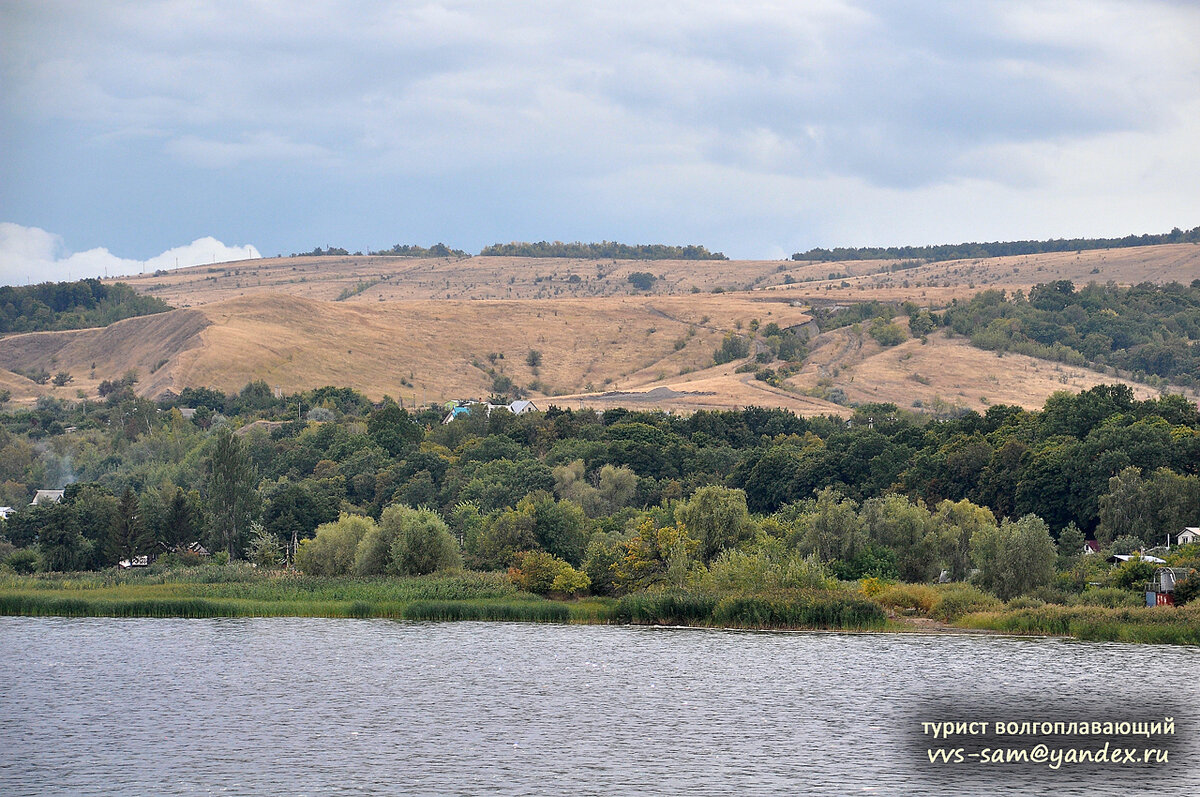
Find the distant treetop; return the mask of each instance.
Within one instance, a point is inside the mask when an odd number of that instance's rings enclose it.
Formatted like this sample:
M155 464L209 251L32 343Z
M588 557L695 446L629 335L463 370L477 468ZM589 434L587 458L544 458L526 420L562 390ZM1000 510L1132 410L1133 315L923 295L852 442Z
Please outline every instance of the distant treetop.
M923 259L929 261L939 261L1112 248L1123 248L1163 244L1200 242L1200 225L1188 231L1175 228L1169 233L1153 235L1129 235L1122 238L1092 238L1033 240L1002 242L948 244L927 246L814 248L802 253L793 254L792 259L798 261L832 261L888 259Z
M645 260L729 260L722 252L711 252L704 246L674 246L658 244L648 244L630 245L607 241L590 243L574 242L570 243L541 241L534 243L524 242L498 243L485 248L480 252L481 256L542 257L593 259Z
M368 252L370 255L383 256L428 257L466 257L470 254L463 250L450 248L440 242L428 248L417 245L406 245L396 244L391 249Z
M289 256L294 257L321 256L332 256L330 255L345 256L350 255L349 251L343 248L329 246L322 248L318 246L312 250L307 252L293 253ZM361 251L355 254L361 254Z

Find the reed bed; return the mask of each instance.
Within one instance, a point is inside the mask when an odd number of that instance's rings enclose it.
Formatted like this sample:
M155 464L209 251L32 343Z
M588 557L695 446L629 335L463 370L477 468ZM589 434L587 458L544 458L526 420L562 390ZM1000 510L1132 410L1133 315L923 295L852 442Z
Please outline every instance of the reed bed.
M1004 612L985 612L965 616L958 624L967 627L1002 631L1007 633L1065 635L1088 641L1112 641L1136 643L1200 645L1200 605L1127 608L1108 608L1096 606L1071 606L1048 605L1040 607Z
M460 621L464 620L487 621L510 621L540 623L567 623L571 621L570 610L565 603L542 601L418 601L408 604L403 611L403 618L409 620L438 621Z
M828 629L881 629L886 621L886 613L877 602L848 593L815 591L811 592L785 592L767 595L743 595L721 596L706 594L668 593L644 593L624 596L616 605L613 617L618 621L637 624L723 626L747 628Z

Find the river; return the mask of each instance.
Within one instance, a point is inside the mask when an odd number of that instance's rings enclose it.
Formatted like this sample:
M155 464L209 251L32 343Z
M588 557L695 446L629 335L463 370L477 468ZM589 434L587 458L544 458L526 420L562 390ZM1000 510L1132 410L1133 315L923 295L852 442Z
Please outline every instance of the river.
M1196 714L1200 712L1200 649L975 636L755 632L631 627L301 619L134 620L0 617L0 795L145 795L511 794L584 795L691 794L765 795L918 794L1192 795L1197 793ZM962 745L962 736L946 741L922 734L922 721L1136 720L1175 717L1175 734L1139 739L1139 746L1169 748L1168 762L1151 765L942 763L930 764L927 750ZM973 743L1031 748L1042 739L1009 735ZM1100 746L1102 737L1082 737L1072 747Z

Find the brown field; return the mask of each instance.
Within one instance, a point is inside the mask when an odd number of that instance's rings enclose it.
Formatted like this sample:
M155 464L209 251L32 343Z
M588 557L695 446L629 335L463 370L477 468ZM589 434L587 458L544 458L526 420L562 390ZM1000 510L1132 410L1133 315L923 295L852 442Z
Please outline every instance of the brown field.
M11 370L0 372L0 384L20 404L44 395L95 396L98 383L137 369L139 391L149 397L195 385L235 391L254 378L289 393L326 384L351 386L376 399L387 393L409 404L488 396L496 374L509 378L542 405L651 407L683 412L706 408L777 405L806 415L850 412L841 402L881 401L938 412L957 406L982 411L995 402L1036 408L1055 390L1079 390L1116 377L1017 355L998 356L940 334L886 349L846 328L817 337L805 368L779 389L735 370L738 362L712 367L712 354L726 331L746 330L753 319L786 327L806 324L809 304L908 299L933 307L991 286L1013 290L1050 280L1138 282L1190 281L1200 276L1200 246L1188 244L929 264L895 271L893 262L808 263L787 261L599 261L507 258L417 259L381 257L278 258L194 267L121 279L180 308L169 313L121 322L104 329L18 335L0 339L0 368L68 371L74 380L65 387L40 386ZM627 276L645 270L659 277L649 295L634 292ZM531 349L542 353L537 369L526 362ZM1155 391L1136 385L1143 398Z

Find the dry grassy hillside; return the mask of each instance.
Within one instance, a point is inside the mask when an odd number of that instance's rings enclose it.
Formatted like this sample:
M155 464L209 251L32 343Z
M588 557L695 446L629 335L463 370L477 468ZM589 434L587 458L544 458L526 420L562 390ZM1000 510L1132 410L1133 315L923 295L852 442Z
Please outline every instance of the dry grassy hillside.
M140 371L139 391L149 396L198 384L233 391L255 378L289 392L326 384L351 386L377 398L387 394L418 402L488 396L498 374L538 395L608 389L670 376L707 365L724 332L759 318L787 327L806 323L810 317L788 303L759 301L749 296L625 297L547 301L399 301L382 304L328 302L276 294L261 294L120 322L104 329L19 335L0 340L0 366L67 371L75 378L70 387L93 393L100 380L116 378L132 367ZM530 366L530 351L540 354L540 366Z
M941 262L907 268L895 261L796 262L790 261L631 261L493 257L423 259L377 256L271 258L128 276L120 279L177 307L191 307L267 292L334 301L379 303L409 299L533 299L578 298L638 294L627 278L636 271L656 275L650 294L691 295L695 292L769 290L790 298L841 301L872 298L940 303L992 286L1025 289L1039 282L1067 279L1077 283L1114 281L1120 283L1190 281L1200 276L1200 244L1174 244L1157 246Z
M375 398L388 394L416 403L488 396L497 377L510 380L547 404L605 406L636 405L676 410L757 405L786 407L802 414L847 413L847 402L885 401L937 411L956 406L982 410L994 402L1039 407L1053 390L1085 388L1114 377L1016 355L999 356L940 335L886 349L846 328L816 338L806 368L776 388L736 370L738 362L712 367L712 355L726 331L747 331L753 319L786 327L808 323L807 305L872 299L911 300L935 306L987 287L1022 288L1049 280L1141 282L1200 278L1200 246L1186 244L927 264L898 270L892 262L805 263L788 261L588 261L567 259L343 257L278 258L190 268L123 279L181 308L168 314L126 320L104 329L18 335L0 341L0 387L10 390L15 402L30 402L40 395L95 395L98 383L136 368L144 395L202 385L234 391L255 378L288 392L329 384L354 387ZM68 371L74 380L65 387L38 385L13 370ZM650 293L636 293L626 277L643 270L658 276ZM540 365L530 365L530 351L539 352Z

